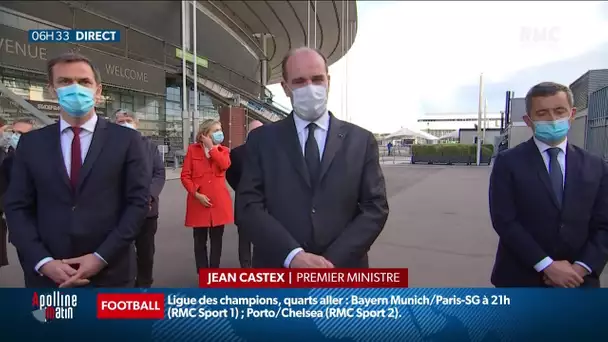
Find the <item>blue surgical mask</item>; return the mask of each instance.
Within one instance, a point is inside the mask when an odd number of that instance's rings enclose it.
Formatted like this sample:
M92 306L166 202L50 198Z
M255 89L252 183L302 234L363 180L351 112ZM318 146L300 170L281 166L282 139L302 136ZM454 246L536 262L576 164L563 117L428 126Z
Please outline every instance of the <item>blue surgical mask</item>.
M69 115L73 117L82 117L93 109L95 102L94 92L90 89L77 84L72 84L72 85L59 88L56 89L60 107Z
M121 126L135 130L136 130L135 126L131 123L127 122L124 122L120 124Z
M212 142L215 144L221 144L224 140L224 135L222 131L218 131L211 134L211 136Z
M552 143L562 141L567 135L569 131L570 127L570 123L569 118L566 118L553 121L534 121L534 134L537 139L544 142L548 143Z
M18 145L21 135L20 133L13 133L10 138L9 142L11 147L13 147L13 149L16 149Z

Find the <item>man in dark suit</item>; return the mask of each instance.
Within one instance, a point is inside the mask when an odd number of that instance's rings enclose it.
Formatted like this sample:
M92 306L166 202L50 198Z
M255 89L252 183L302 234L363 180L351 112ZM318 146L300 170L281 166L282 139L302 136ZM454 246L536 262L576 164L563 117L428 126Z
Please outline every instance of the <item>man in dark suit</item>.
M50 60L48 64L50 91L57 96L61 111L61 121L22 136L15 154L9 187L5 197L5 212L12 242L22 256L27 287L68 287L89 285L100 287L133 287L135 275L135 253L133 244L148 210L150 175L140 134L100 118L95 113L94 105L101 95L101 83L99 72L87 58L79 54L69 53Z
M350 123L341 121L327 111L327 97L329 86L329 76L325 57L318 51L306 48L300 48L290 52L283 61L283 88L292 101L294 113L284 120L257 129L250 133L246 146L247 157L236 199L237 223L253 241L253 267L274 268L284 267L299 268L369 268L367 252L383 229L389 213L384 178L379 162L378 145L372 133Z
M21 118L14 121L10 127L7 128L11 131L6 133L8 137L5 143L9 146L0 146L0 149L3 153L3 157L0 166L0 215L3 216L4 210L4 196L10 182L10 174L12 167L15 150L17 146L21 136L31 131L34 127L35 123L33 119L25 118ZM8 231L4 217L0 217L0 267L8 264L6 236ZM21 254L17 253L20 261L23 261ZM2 131L5 132L6 128ZM10 236L8 240L10 241Z
M226 173L226 177L229 184L235 192L235 196L241 177L246 154L246 142L245 144L238 146L230 151L230 156L231 164ZM239 261L242 268L251 268L251 260L252 256L251 251L251 242L250 240L239 226L236 227L238 228L239 240L238 247ZM263 126L261 122L257 120L254 120L249 123L249 133L258 127Z
M159 152L158 147L151 139L142 135L143 144L150 169L148 171L152 176L150 187L149 211L141 229L140 233L135 241L137 260L137 268L136 287L145 288L150 288L153 282L153 269L155 249L155 236L158 227L159 205L159 198L166 180L165 168ZM117 124L137 131L139 124L139 120L135 113L120 109L115 112L115 119Z
M527 115L523 118L534 134L534 138L497 155L490 180L489 200L492 223L500 239L491 281L496 287L600 287L599 277L608 259L608 166L603 160L567 142L567 134L577 112L573 106L573 95L568 87L555 83L547 82L534 86L525 98Z

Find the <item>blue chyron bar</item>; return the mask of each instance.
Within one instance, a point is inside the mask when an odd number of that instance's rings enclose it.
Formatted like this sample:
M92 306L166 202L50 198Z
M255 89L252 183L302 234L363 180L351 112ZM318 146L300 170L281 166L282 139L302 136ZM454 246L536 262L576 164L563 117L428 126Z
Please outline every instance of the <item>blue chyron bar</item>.
M55 42L58 43L62 42L79 43L111 43L120 42L120 31L116 30L28 30L28 39L29 43L51 43Z
M308 341L388 341L459 341L608 341L606 314L608 307L608 290L558 289L433 289L421 288L399 289L323 289L190 289L100 290L94 289L62 290L0 289L0 340L4 342L33 340L44 341L180 341Z

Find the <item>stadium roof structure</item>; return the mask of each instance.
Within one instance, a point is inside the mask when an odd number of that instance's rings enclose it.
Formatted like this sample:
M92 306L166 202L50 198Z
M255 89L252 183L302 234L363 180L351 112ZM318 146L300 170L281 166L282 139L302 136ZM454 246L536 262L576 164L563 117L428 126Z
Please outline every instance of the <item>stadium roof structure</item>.
M289 50L297 47L308 46L319 49L328 59L328 64L334 63L347 53L355 41L357 29L357 7L355 1L332 1L198 1L205 7L224 22L247 43L262 57L264 55L263 44L256 34L271 34L267 42L266 55L269 62L268 84L273 84L281 81L281 64L282 60Z

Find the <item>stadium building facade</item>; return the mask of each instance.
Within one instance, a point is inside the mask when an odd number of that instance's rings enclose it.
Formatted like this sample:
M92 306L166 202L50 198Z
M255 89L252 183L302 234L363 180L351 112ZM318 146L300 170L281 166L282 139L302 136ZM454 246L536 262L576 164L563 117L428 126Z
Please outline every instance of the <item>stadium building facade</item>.
M265 86L281 81L281 60L289 49L306 45L320 49L327 57L330 64L343 57L355 41L357 16L356 3L349 1L263 1L257 2L215 1L1 1L0 9L0 116L9 121L17 117L34 116L44 124L56 120L60 109L47 87L46 64L49 59L64 52L76 51L90 58L100 71L103 85L103 99L97 106L97 114L109 117L120 108L138 113L142 133L167 146L169 155L182 153L185 146L191 142L198 123L206 118L220 118L224 127L227 146L234 147L244 142L248 120L256 119L269 123L284 118L289 112L273 101L273 95ZM96 29L119 30L121 41L113 43L30 43L26 32L33 29Z

